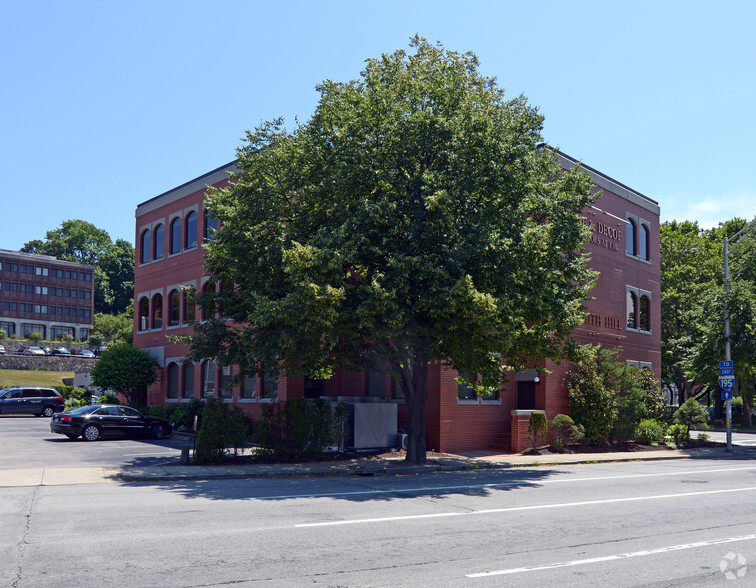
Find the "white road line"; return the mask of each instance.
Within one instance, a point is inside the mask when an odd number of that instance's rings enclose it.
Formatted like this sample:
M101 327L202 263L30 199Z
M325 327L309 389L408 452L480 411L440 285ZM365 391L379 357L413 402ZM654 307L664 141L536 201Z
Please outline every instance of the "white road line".
M158 453L154 452L152 453L141 453L127 454L123 454L123 457L131 457L150 456L154 456L171 455L174 453L172 452L160 452Z
M487 509L459 512L461 511L415 515L410 515L364 519L351 519L335 521L295 524L294 528L319 527L403 521L435 518L468 516L490 514L496 514L534 510L566 508L604 504L634 502L650 500L673 499L689 497L752 491L756 491L756 486L751 487L735 488L728 489L670 494L633 497L574 502L568 503L543 504L515 507L510 507L495 509Z
M538 566L514 568L470 574L465 575L469 578L478 578L544 570L565 567L612 561L629 558L646 556L717 545L736 542L747 541L756 539L756 534L745 536L698 542L694 543L669 546L657 549L626 553L586 559L555 563Z
M379 490L368 490L318 493L308 493L285 495L272 495L256 497L257 500L274 500L304 498L318 498L373 495L393 494L440 491L445 491L492 488L518 486L536 486L540 485L611 480L690 475L706 473L715 473L752 470L756 471L756 466L699 470L692 470L658 473L635 474L623 475L574 478L565 478L549 480L531 480L519 479L507 482L442 486L432 486Z

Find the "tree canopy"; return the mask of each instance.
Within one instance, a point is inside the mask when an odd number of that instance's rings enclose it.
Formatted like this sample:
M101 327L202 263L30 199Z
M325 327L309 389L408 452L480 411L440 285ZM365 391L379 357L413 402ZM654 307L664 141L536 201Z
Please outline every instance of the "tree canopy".
M70 261L95 266L94 289L94 312L114 314L124 313L133 298L134 268L134 247L127 241L120 239L113 243L108 233L83 220L76 219L64 221L58 229L47 231L45 240L33 240L28 242L21 248L21 252L49 255L61 260Z
M148 387L158 379L158 364L148 351L137 348L130 343L121 343L110 346L105 350L90 371L92 385L105 390L112 390L126 397L129 405L138 408L143 401Z
M193 358L216 357L224 364L237 364L245 374L264 372L327 378L335 367L355 369L386 365L405 396L409 415L408 462L425 461L425 408L428 365L439 362L481 378L476 384L481 391L499 387L506 372L530 367L546 357L559 357L568 334L584 320L582 305L594 280L582 249L588 235L580 213L594 198L588 176L578 170L562 171L552 150L540 148L543 117L520 96L507 100L495 80L479 75L476 55L455 53L416 36L411 42L412 54L401 50L368 61L359 79L348 82L325 81L317 87L321 97L312 117L289 132L280 118L247 132L245 144L238 150L240 172L226 189L211 192L207 204L221 223L213 241L207 244L206 268L219 293L201 297L210 319L197 324L190 344Z

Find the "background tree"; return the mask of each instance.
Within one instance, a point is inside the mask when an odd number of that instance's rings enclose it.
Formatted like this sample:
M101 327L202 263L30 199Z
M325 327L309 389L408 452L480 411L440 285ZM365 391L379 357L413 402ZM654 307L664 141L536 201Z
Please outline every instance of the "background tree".
M93 320L93 330L101 335L106 343L116 342L117 343L126 342L131 343L133 338L133 304L130 304L126 312L117 315L98 313L95 314Z
M722 241L700 228L696 222L682 221L663 222L660 229L661 263L661 279L662 381L676 389L679 397L675 399L681 403L694 393L694 383L688 379L684 366L685 359L695 344L694 336L701 297L708 291L722 287L723 274Z
M120 239L113 243L108 233L85 221L76 219L64 221L60 228L46 232L46 240L33 240L28 242L21 248L21 252L49 255L61 260L77 262L94 266L94 312L118 314L124 312L133 297L134 263L134 247L128 242Z
M367 62L359 80L344 83L325 81L318 88L321 97L312 118L289 133L278 119L247 133L247 143L238 150L240 172L227 189L211 193L207 205L221 222L215 240L207 244L206 268L215 283L225 285L217 295L201 297L208 315L221 317L198 323L191 345L193 357L217 357L221 363L239 365L243 373L261 372L327 378L336 366L354 369L387 364L400 386L408 407L408 462L420 463L426 458L425 419L428 365L441 362L471 374L481 374L475 386L482 390L499 389L505 371L523 369L546 357L561 357L564 338L585 319L580 306L594 282L582 249L588 235L580 213L593 199L589 177L578 170L562 171L550 149L540 148L543 117L521 96L507 101L494 80L479 75L476 55L447 51L416 36L411 43L413 55L401 50Z
M130 406L137 408L144 402L147 388L158 379L158 362L146 351L138 348L128 343L120 343L109 347L105 350L90 371L92 385L104 390L111 390L124 396Z

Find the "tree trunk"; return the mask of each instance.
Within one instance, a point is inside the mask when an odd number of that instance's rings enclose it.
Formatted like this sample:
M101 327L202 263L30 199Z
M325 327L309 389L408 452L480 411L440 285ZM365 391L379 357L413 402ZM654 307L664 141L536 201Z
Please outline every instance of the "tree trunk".
M394 369L400 376L400 383L405 399L408 411L408 430L406 462L414 464L422 464L426 462L426 413L427 391L427 380L428 364L426 359L416 352L409 360L400 365L398 362L394 362Z
M752 393L750 389L745 385L740 391L743 401L741 420L741 425L745 428L752 428L752 419L751 415L752 399L751 397Z

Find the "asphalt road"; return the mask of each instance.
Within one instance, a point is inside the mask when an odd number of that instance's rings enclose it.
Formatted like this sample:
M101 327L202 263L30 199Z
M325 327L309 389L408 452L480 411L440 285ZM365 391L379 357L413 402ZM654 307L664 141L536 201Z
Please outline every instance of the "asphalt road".
M95 466L112 467L131 464L147 465L177 458L180 454L180 449L187 441L173 438L158 441L153 439L105 439L92 443L85 442L80 438L72 441L60 434L55 434L50 431L50 420L43 417L9 415L0 415L0 469L47 467L91 467Z
M560 466L417 476L254 480L18 487L0 488L0 586L28 587L65 586L382 586L630 586L679 587L756 585L756 461L725 458ZM98 450L100 442L71 444L85 452Z

